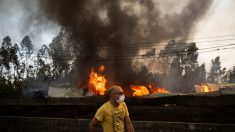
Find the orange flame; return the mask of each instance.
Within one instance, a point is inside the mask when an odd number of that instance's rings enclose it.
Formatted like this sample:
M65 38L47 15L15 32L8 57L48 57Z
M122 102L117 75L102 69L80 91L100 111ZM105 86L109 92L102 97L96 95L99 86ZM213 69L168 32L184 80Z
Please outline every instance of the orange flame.
M149 94L149 93L148 89L144 86L132 85L129 87L134 91L133 96L141 96Z
M105 88L106 82L105 76L101 75L94 71L94 67L93 67L90 72L89 77L88 86L89 92L91 92L95 94L96 95L104 95L106 91L106 86ZM105 69L104 65L101 65L99 68L100 72L103 72L104 68Z
M100 73L101 72L104 72L105 68L104 64L103 66L102 64L99 68Z
M154 93L166 93L164 94L171 93L169 91L163 88L157 87L159 88L153 88L155 87L151 84L149 84L149 87L153 94Z
M211 92L212 91L210 87L209 88L207 84L200 84L199 91L202 92Z
M154 88L153 84L149 84L148 87L144 86L135 85L131 85L130 87L134 92L133 91L133 96L142 96L152 93L170 93L169 91L163 88Z

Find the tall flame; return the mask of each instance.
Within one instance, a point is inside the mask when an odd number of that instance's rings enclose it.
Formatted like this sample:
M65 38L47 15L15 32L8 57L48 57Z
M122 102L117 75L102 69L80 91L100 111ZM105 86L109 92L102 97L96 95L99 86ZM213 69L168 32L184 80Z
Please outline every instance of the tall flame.
M96 95L104 95L106 91L106 80L104 75L98 74L98 73L94 71L94 67L92 68L91 69L89 76L88 86L89 92L91 92L95 94ZM102 72L103 72L105 68L104 65L102 65L99 67L99 71Z
M211 92L212 91L208 85L206 84L200 84L199 90L201 91L199 92Z
M153 84L149 84L148 87L144 86L135 85L131 85L130 87L134 92L133 91L133 96L142 96L152 93L170 93L169 91L163 88L154 88Z

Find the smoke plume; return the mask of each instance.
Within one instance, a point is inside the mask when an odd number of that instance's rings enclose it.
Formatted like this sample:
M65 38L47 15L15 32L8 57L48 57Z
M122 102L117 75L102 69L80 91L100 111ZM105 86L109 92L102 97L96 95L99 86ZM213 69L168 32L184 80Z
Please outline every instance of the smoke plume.
M79 54L76 61L77 75L76 79L80 80L80 84L85 83L87 80L89 69L93 66L97 66L104 63L107 67L106 70L108 78L111 83L121 84L125 85L136 80L144 80L144 78L136 78L136 74L132 69L131 64L132 60L127 58L130 56L136 55L141 48L141 43L151 41L158 42L163 40L178 39L187 39L193 31L193 28L197 23L205 14L209 8L213 0L191 0L183 7L181 12L165 13L165 15L159 7L161 3L159 1L149 0L42 0L40 4L43 13L47 18L63 27L69 36L69 40L73 43ZM128 45L135 48L127 49ZM177 4L178 1L174 1L173 4Z

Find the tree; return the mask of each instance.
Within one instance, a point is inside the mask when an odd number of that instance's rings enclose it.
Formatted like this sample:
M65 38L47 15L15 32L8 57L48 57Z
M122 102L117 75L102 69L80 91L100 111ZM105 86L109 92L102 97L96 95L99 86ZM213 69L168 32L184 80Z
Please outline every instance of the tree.
M22 80L19 79L20 77L18 73L19 66L18 55L17 56L18 48L18 44L12 45L11 40L9 36L8 36L3 39L2 46L0 50L0 59L1 63L0 68L1 71L0 76L0 83L1 89L0 91L1 95L10 95L8 94L20 95L21 91L20 92L21 87L20 85Z
M27 56L31 56L29 55L33 54L33 46L32 41L31 41L29 36L25 36L21 42L20 45L22 49L23 52L24 50L24 52Z
M205 80L205 65L203 65L199 66L197 59L198 59L198 51L197 53L198 48L196 47L196 43L185 43L173 41L170 41L164 50L160 52L160 57L164 57L167 62L163 63L167 70L168 69L167 67L170 67L168 71L166 72L167 74L165 82L166 86L171 88L170 89L174 92L194 92L194 85L198 83L206 81ZM166 64L170 64L170 66L166 66L168 65Z
M64 37L65 35L62 29L59 34L51 41L53 42L49 44L50 50L50 56L52 57L53 63L53 69L52 73L55 78L63 78L68 74L69 70L69 66L68 61L69 57L69 51L65 46L65 37ZM67 57L68 59L66 59Z
M10 53L12 46L11 40L9 36L8 36L4 38L2 44L0 55L1 55L1 62L3 63L1 63L8 71L10 68L9 62L11 61L10 55L11 57Z
M51 77L52 77L52 73L50 72L52 72L51 63L52 61L49 54L49 49L46 45L42 45L44 46L41 46L41 48L38 52L37 57L37 78L40 80L46 81L47 80Z
M30 36L25 36L21 42L20 44L21 48L21 52L20 54L23 68L25 73L24 73L27 78L32 77L34 76L33 65L32 63L34 62L34 57L32 57L33 51L33 46L32 42L29 37Z
M12 46L11 40L9 36L8 36L4 38L3 41L0 53L1 63L3 67L1 67L1 73L4 73L5 75L5 77L9 78L7 79L12 79L13 76L15 78L17 74L16 74L15 70L16 71L19 66L19 63L17 54L18 50L18 46L17 44L13 45Z
M231 83L235 83L235 67L234 65L233 69L229 70L227 74L228 74L228 81Z
M221 66L220 58L218 55L216 58L211 60L211 66L210 71L208 76L207 81L211 83L217 83L221 81L221 77L222 73Z
M199 84L207 82L206 81L206 73L205 64L202 64L202 65L196 68L195 71L195 84Z
M180 54L182 51L182 49L178 49L177 47L178 43L174 40L171 41L170 40L164 50L161 50L159 57L160 57L160 63L164 70L163 71L162 78L164 87L171 89L172 92L180 92L182 87L181 86L182 76L183 72L183 68L181 64L181 58Z
M196 47L196 43L188 43L185 49L185 53L183 53L182 58L182 66L184 69L184 73L182 82L184 89L183 93L184 92L195 92L194 85L198 83L198 77L197 70L199 66L197 59L198 59L198 54L197 52L198 48Z
M170 69L168 73L169 73L167 78L169 79L171 83L170 83L172 86L172 88L171 88L173 92L178 92L182 91L181 82L182 82L183 74L183 68L181 64L181 58L178 56L176 56L172 62L170 66Z

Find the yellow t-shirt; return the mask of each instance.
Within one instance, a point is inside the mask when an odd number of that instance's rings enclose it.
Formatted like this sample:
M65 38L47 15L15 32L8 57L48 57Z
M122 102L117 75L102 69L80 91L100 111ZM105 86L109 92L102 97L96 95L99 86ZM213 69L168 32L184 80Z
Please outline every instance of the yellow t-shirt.
M101 122L103 129L104 132L124 132L124 122L125 116L129 116L128 110L126 105L125 102L119 103L121 104L117 107L113 106L109 101L105 103L96 111L95 117Z

